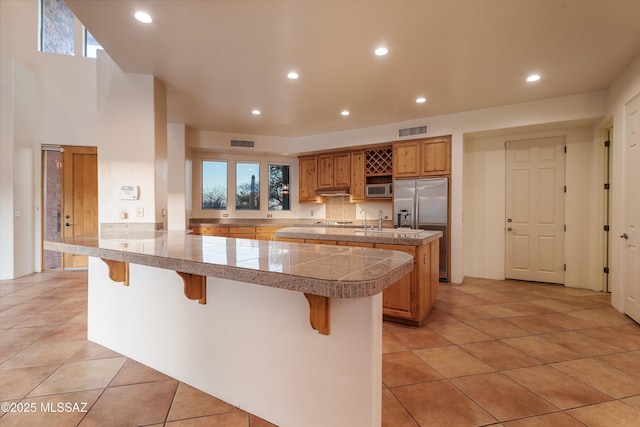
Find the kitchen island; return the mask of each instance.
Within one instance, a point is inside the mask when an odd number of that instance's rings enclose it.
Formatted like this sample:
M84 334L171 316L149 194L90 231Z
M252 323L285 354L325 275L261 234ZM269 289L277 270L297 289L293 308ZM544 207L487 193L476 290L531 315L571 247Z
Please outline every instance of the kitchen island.
M389 250L190 235L182 231L102 236L84 236L44 243L45 249L89 255L88 339L102 345L281 426L379 426L381 421L382 291L412 271L413 263L411 256Z
M400 279L392 286L386 288L383 294L383 311L384 319L419 326L424 322L437 297L439 285L439 240L444 234L440 231L401 229L388 229L378 230L369 228L337 227L287 227L275 232L276 239L283 241L312 243L341 246L376 248L406 252L414 258L414 271Z

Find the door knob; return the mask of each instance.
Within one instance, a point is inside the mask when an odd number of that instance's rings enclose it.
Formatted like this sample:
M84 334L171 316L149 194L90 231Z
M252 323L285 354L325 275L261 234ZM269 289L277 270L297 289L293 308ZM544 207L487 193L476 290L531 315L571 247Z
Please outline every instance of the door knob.
M622 234L620 237L626 239L630 238L629 237L627 233Z

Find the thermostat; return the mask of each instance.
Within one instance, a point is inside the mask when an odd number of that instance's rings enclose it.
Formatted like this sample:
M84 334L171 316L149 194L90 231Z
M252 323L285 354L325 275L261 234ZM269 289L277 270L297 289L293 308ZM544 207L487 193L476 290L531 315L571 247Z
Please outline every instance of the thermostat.
M138 200L139 196L138 186L121 186L119 191L120 199L125 200Z

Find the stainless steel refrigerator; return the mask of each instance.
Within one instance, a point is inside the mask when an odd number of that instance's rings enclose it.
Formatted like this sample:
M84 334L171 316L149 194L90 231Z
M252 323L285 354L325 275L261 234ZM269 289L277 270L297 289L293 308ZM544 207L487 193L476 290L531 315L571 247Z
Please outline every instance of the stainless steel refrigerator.
M439 231L443 231L443 236L440 240L440 252L439 256L440 270L439 275L440 281L448 281L447 267L448 263L447 251L448 231L448 178L422 178L418 179L397 179L393 181L394 226Z

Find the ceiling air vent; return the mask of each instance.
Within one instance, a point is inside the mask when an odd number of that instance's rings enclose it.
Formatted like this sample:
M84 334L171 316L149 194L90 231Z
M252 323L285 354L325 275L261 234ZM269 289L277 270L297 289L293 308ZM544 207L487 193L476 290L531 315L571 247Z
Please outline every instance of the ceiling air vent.
M231 140L229 144L233 147L237 147L254 148L255 144L255 142L253 141L239 140Z
M412 136L426 134L428 133L428 129L426 125L422 126L414 127L409 128L399 129L399 137Z

